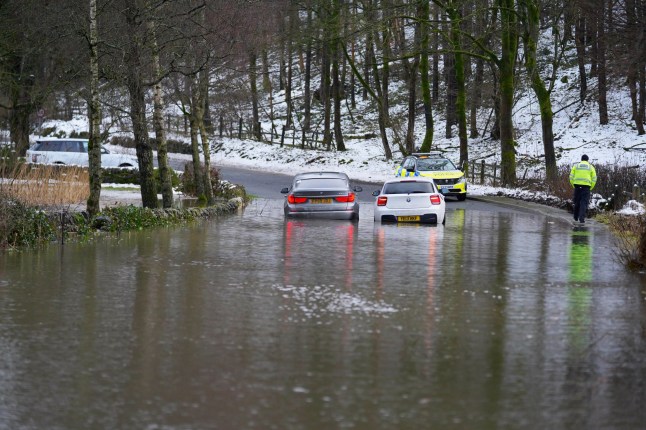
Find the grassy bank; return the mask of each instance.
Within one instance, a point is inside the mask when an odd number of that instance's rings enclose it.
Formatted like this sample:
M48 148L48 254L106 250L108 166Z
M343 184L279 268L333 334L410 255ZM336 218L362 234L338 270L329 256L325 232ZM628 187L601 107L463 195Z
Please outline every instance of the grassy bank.
M214 184L217 198L213 205L200 207L157 209L144 208L132 205L122 205L106 207L93 218L89 218L87 213L76 208L84 207L89 195L88 176L86 169L70 166L36 166L20 164L1 172L0 187L0 251L26 249L57 241L61 243L71 240L89 240L101 234L165 227L203 220L234 212L247 203L248 198L243 187ZM131 171L123 174L136 177Z

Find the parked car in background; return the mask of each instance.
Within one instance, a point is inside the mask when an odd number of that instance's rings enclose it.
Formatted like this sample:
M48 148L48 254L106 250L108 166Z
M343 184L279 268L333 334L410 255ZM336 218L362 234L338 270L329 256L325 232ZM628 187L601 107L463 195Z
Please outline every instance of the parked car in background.
M26 152L26 161L32 163L89 166L88 149L88 139L70 138L39 138L35 142ZM138 166L137 158L128 154L113 153L102 147L101 150L101 165L108 168L117 167L125 167L132 168Z
M439 191L431 178L417 177L396 178L386 181L381 189L372 193L376 198L374 204L374 222L406 222L436 224L445 224L445 217L446 207L444 197Z
M467 194L467 182L463 171L459 169L448 159L444 157L438 152L430 152L428 153L414 153L406 157L398 167L396 171L396 176L403 177L428 177L432 178L442 194L446 196L454 196L461 201L465 201Z
M330 219L359 220L359 206L355 193L363 190L358 186L351 187L349 178L345 173L337 172L313 172L297 174L293 179L291 187L282 189L281 193L286 194L284 205L284 213L286 217L310 217Z

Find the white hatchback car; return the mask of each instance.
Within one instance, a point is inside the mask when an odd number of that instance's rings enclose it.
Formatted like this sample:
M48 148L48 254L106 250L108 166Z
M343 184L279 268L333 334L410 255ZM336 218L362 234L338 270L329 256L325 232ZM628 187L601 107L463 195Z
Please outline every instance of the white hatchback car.
M437 224L445 224L445 218L446 206L444 197L438 190L433 180L429 178L419 177L400 177L385 182L381 190L372 193L376 198L374 204L374 222L407 222Z
M88 151L88 139L68 138L40 138L26 151L26 161L33 163L67 165L89 166ZM128 154L112 153L102 147L101 150L101 165L108 168L117 167L125 167L132 168L138 166L137 158Z

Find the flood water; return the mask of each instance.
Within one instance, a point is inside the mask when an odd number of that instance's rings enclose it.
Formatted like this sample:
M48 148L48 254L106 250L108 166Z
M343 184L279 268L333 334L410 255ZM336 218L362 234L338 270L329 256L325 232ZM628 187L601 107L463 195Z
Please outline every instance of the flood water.
M601 227L572 228L572 224L540 215L495 209L483 210L450 202L446 226L374 225L370 208L363 206L360 223L332 221L284 221L281 201L260 199L238 214L193 226L127 234L87 244L54 245L42 251L0 255L0 429L645 429L646 423L646 285L643 275L629 273L616 261L608 233Z

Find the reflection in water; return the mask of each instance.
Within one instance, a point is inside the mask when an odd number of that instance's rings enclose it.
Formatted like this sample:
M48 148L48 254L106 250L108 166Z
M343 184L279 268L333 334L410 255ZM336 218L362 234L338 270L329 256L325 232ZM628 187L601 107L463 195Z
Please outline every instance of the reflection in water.
M573 348L572 352L576 355L583 353L590 341L589 334L591 320L590 315L590 309L592 298L592 291L586 283L592 280L593 262L592 233L584 227L575 227L571 233L571 243L569 251L569 265L570 269L569 278L573 284L568 287L568 315L570 327L569 338Z
M90 245L69 245L61 255L56 248L19 255L4 255L0 260L0 428L179 428L266 429L577 428L643 428L646 399L643 357L645 352L643 281L617 265L608 251L609 237L599 230L586 236L541 216L449 207L446 226L379 225L365 211L359 223L309 220L284 220L279 200L254 202L243 214L185 228L132 234Z
M571 243L569 256L570 266L570 280L577 283L588 282L592 279L592 233L585 228L575 227L571 234Z
M284 278L285 284L290 284L296 273L316 274L331 263L338 261L342 262L341 269L344 276L344 284L347 290L352 290L353 275L354 247L359 228L352 222L305 220L295 220L287 219L284 224Z

